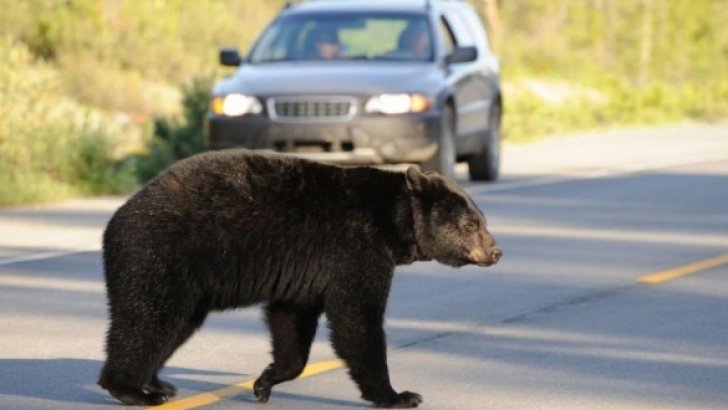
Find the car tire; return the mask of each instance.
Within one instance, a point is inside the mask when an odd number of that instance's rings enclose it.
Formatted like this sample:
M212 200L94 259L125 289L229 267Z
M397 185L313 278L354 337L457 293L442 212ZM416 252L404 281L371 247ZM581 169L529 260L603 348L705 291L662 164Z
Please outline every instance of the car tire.
M501 123L502 111L500 103L496 103L490 111L490 118L487 136L481 148L480 152L470 157L468 160L470 179L474 181L494 181L498 179L500 167L501 135Z
M449 104L443 111L441 122L441 127L437 150L433 156L421 165L422 171L434 171L442 175L453 178L456 158L454 137L456 129L454 118L454 110Z

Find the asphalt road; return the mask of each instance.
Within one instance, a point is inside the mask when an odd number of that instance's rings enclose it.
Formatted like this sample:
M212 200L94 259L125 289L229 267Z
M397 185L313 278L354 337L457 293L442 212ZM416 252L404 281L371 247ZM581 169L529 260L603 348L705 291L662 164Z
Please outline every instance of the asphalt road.
M424 409L723 409L728 407L728 260L683 269L693 273L650 285L637 280L654 272L683 273L674 268L728 254L728 130L716 129L690 135L693 143L684 145L683 132L673 130L674 138L642 130L624 134L633 146L618 153L609 151L622 136L593 136L508 149L503 183L465 185L489 218L489 226L504 250L505 257L496 267L451 269L434 263L419 263L397 270L387 315L390 375L396 389L417 391L424 396ZM121 198L101 198L45 207L0 211L0 409L78 409L121 408L95 384L102 361L106 314L98 241L100 229ZM162 376L180 387L180 396L203 400L202 392L218 391L223 398L207 408L325 409L366 408L344 369L338 368L278 386L267 405L256 404L249 390L229 397L218 390L255 378L269 362L268 337L256 307L212 315L202 330L174 356ZM310 362L315 363L334 358L322 323ZM671 142L659 148L655 139ZM191 408L182 402L175 408Z

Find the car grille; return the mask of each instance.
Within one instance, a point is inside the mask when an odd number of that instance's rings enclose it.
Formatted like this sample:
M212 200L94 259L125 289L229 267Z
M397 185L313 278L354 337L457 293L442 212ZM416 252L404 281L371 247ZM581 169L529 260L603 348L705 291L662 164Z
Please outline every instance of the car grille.
M268 100L268 109L272 119L275 121L286 122L315 122L348 121L353 117L356 111L356 99L352 97L276 97Z

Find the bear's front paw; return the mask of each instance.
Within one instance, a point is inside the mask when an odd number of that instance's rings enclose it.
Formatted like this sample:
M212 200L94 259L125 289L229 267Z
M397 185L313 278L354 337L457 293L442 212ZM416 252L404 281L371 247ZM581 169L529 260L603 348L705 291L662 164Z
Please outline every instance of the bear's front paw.
M139 389L121 388L107 388L110 394L125 404L129 405L144 406L155 406L160 405L168 401L168 396L161 393L148 393Z
M148 384L144 386L144 389L150 393L159 393L169 397L173 397L176 395L177 391L176 387L170 383L154 377Z
M405 391L398 394L391 400L385 402L381 402L375 403L375 407L384 408L412 408L416 407L423 402L423 398L420 394L413 392Z
M269 399L271 392L271 386L263 383L258 379L254 384L253 391L254 389L254 394L257 400L262 403L266 403Z

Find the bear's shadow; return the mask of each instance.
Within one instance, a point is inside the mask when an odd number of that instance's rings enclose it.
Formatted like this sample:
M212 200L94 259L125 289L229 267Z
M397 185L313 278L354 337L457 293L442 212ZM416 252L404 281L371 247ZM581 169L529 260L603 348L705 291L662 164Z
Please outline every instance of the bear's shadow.
M362 401L353 401L315 396L292 393L278 391L274 388L270 398L271 402L281 400L280 405L282 407L288 407L295 408L297 403L308 402L317 405L339 406L349 408L372 408L372 406L366 402ZM248 403L257 403L256 398L252 395L244 395L234 398L234 401Z
M105 404L118 405L119 403L96 384L99 373L103 363L98 360L67 358L58 359L0 359L0 395L28 397L38 399L99 405ZM165 368L165 372L171 373L166 377L181 390L208 391L226 386L220 384L182 378L175 378L173 374L196 375L234 375L241 378L249 377L249 375L174 367Z
M0 359L0 395L22 397L71 403L86 404L95 406L112 405L118 408L120 403L95 384L103 362L96 360L69 358L58 359ZM181 390L190 390L200 392L206 392L228 386L222 384L190 379L189 376L233 376L240 380L250 378L252 375L174 367L165 368L162 377L173 383ZM365 403L273 391L272 400L276 398L291 402L305 402L346 407L370 407ZM254 403L255 399L253 395L243 394L231 400ZM183 374L184 378L174 377Z

